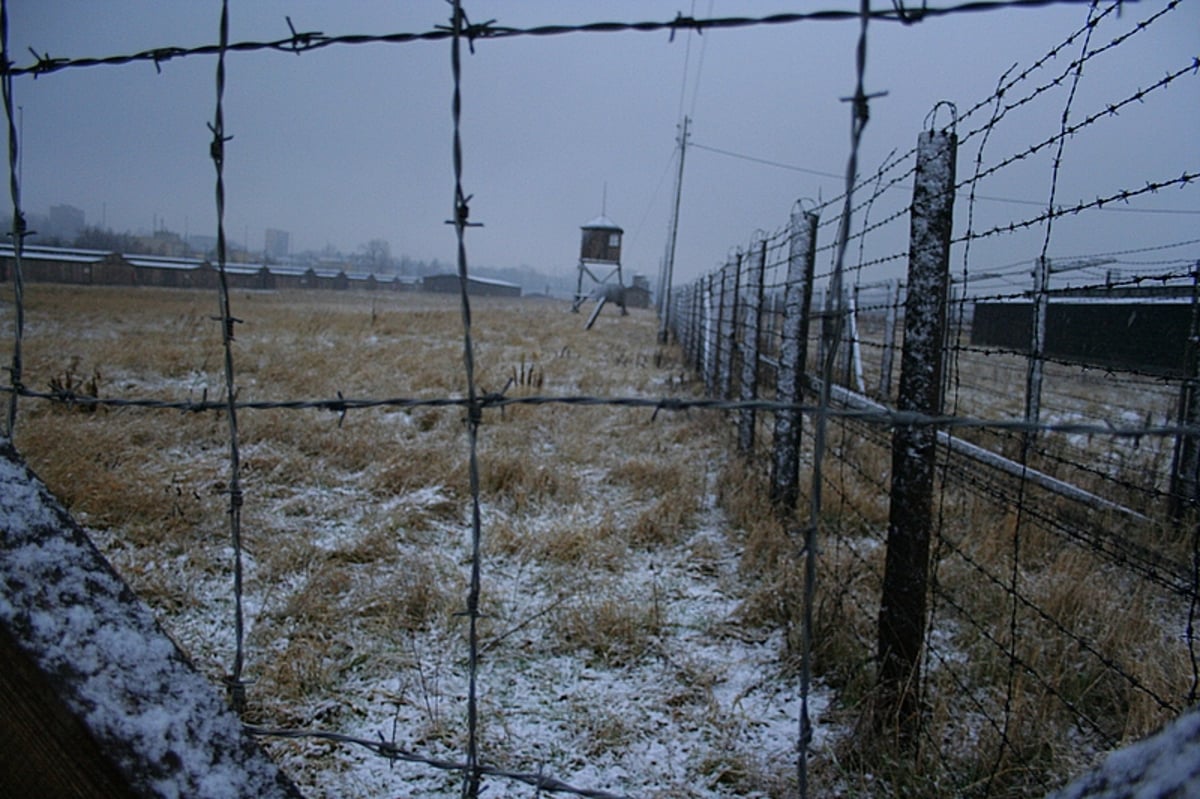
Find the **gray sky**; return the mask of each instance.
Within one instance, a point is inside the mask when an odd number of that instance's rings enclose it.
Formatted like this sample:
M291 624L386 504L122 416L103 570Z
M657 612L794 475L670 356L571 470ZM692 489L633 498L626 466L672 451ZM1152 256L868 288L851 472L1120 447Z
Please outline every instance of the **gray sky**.
M681 112L693 116L693 143L812 171L791 170L693 147L687 153L676 275L679 280L711 270L758 229L777 230L798 198L828 198L840 192L843 173L849 146L849 107L839 99L853 93L856 22L811 22L668 37L668 33L586 33L480 41L463 64L464 188L474 196L467 249L473 265L530 266L549 273L574 274L581 225L604 210L626 230L625 269L655 275L664 251L673 189L675 138ZM267 226L291 231L293 251L332 245L349 252L372 238L389 239L393 254L453 261L451 135L449 42L336 46L298 56L274 52L228 54L226 106L227 234L261 248ZM215 234L214 174L206 125L214 117L216 57L198 56L163 63L160 75L150 63L77 69L15 81L15 103L24 109L23 206L34 213L68 202L117 230L149 230L156 218L178 233ZM870 25L866 88L888 96L873 100L860 166L872 172L894 148L909 151L935 102L949 99L962 111L990 95L1000 75L1014 63L1026 68L1086 21L1086 4L954 15L909 26L880 22ZM1068 141L1057 199L1067 205L1200 170L1200 78L1190 76ZM11 49L20 67L33 62L28 47L55 57L100 56L216 42L220 2L192 0L18 0L10 4ZM238 0L231 3L231 41L270 40L288 36L287 15L299 30L339 34L426 31L448 20L445 0L301 2ZM520 27L538 24L672 19L678 12L719 16L858 7L847 0L763 2L723 0L469 0L470 19ZM1091 114L1190 62L1200 43L1200 3L1187 0L1163 22L1087 66L1075 101L1073 119ZM1050 254L1071 255L1148 247L1200 237L1200 215L1095 212L1057 223ZM987 144L989 163L1054 134L1066 100L1066 85L1021 108ZM1050 193L1049 159L1039 157L981 185L983 195L1045 204ZM1040 232L980 244L972 264L1008 263L1038 255ZM1135 210L1200 210L1200 186L1194 185L1132 202ZM1130 3L1099 32L1093 46L1112 39L1163 6L1165 0ZM976 226L1032 216L1037 207L981 199ZM1074 45L1020 89L1060 72L1079 51ZM960 152L959 177L971 170L979 137ZM886 253L905 249L894 234L870 244Z

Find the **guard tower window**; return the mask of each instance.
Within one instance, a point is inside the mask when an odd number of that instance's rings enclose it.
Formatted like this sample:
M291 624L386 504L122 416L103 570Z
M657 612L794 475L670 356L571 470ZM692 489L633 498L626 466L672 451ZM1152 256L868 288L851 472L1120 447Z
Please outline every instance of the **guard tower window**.
M620 242L620 234L616 233L610 233L608 240L608 246L614 248L619 246Z

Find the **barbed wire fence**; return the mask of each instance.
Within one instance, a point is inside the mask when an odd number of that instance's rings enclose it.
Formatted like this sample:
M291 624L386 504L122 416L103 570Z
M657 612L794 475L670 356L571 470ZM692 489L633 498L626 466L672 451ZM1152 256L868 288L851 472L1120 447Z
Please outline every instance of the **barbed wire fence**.
M676 290L674 329L689 359L716 397L746 400L774 393L782 402L815 396L818 404L891 414L883 425L849 415L833 417L840 429L839 472L813 462L814 484L824 481L853 533L820 528L823 553L837 553L823 579L848 584L867 579L878 594L833 606L868 628L879 601L878 640L858 637L863 661L876 669L872 712L876 729L938 761L950 761L961 735L991 735L992 766L980 769L986 792L1036 755L1037 726L1082 736L1102 751L1120 743L1140 711L1161 722L1196 702L1197 552L1194 411L1197 240L1057 260L1047 257L1056 220L1101 213L1134 197L1192 185L1200 175L1194 167L1071 205L1058 201L1058 175L1072 139L1198 73L1196 58L1095 110L1073 108L1084 68L1155 25L1168 25L1179 3L1168 3L1136 24L1118 25L1120 4L1092 4L1085 24L1029 68L1002 76L994 93L957 116L953 107L932 109L916 147L851 183L841 198L796 206L787 225L737 250L720 270ZM1112 627L1082 624L1078 611L1059 604L1072 578L1055 567L1078 561L1075 574L1112 581L1111 590L1129 598L1152 594L1162 609L1154 623L1184 666L1168 681L1112 639ZM973 215L986 181L1040 154L1049 156L1049 199L1030 215L981 226ZM773 435L749 406L739 409L740 448L753 455L756 431L770 440L774 495L791 509L799 412L777 411ZM1011 111L1048 98L1051 88L1068 87L1058 129L1020 150L995 158L987 145ZM1037 231L1043 238L1035 256L997 269L972 258L973 243ZM980 523L1003 529L1006 569L980 556ZM1131 326L1140 304L1142 318L1174 313L1173 339L1136 332ZM912 229L906 251L864 246L907 221ZM1098 420L1110 433L1067 434L1051 429L1065 420ZM983 504L985 515L967 526L956 519L968 494ZM982 686L975 663L997 659L1008 664ZM859 261L844 268L853 284L842 287L845 241L858 241ZM886 520L853 496L890 497ZM955 169L971 140L978 142L970 176ZM876 278L890 264L908 263L907 280ZM904 410L947 418L906 424L893 415ZM1143 434L1115 436L1114 416L1139 426ZM950 220L954 197L966 200L967 225ZM898 388L893 379L899 327L904 328ZM1120 331L1106 335L1104 309L1122 319ZM1078 49L1064 69L1045 74L1055 58ZM961 273L950 273L950 246L961 249ZM1103 22L1123 29L1098 47ZM887 552L884 566L862 553L877 547ZM832 228L831 240L812 248L809 238ZM832 266L814 275L814 256L829 257ZM911 188L911 201L898 202L892 189ZM814 454L822 448L819 431L812 433ZM1042 776L1030 788L1050 790ZM859 229L847 234L852 213ZM952 121L935 125L945 110Z
M457 0L448 26L417 33L334 36L311 30L266 42L229 42L229 0L222 0L219 44L191 48L169 47L98 58L56 58L38 52L26 67L9 58L7 2L0 2L0 46L4 54L3 103L8 125L15 323L6 436L17 428L19 398L96 406L224 412L229 429L229 533L234 560L236 645L227 679L233 706L244 703L238 413L267 409L320 409L340 414L371 407L461 407L467 413L472 514L470 587L464 610L469 626L468 748L462 763L429 757L390 744L320 731L250 728L262 736L322 738L365 747L383 757L461 773L464 797L483 794L486 777L517 781L541 791L610 798L611 793L572 786L547 775L505 771L482 763L475 725L482 521L476 436L488 408L603 405L671 411L706 408L728 411L737 427L739 449L752 460L766 449L772 496L782 516L801 518L804 565L802 699L806 704L826 622L816 617L818 584L839 592L835 606L854 615L849 631L879 680L870 716L877 731L938 760L953 761L952 733L990 734L993 764L978 770L988 789L1037 744L1028 728L1050 711L1029 697L1049 698L1090 747L1110 750L1127 736L1113 716L1167 719L1196 701L1200 472L1200 419L1195 348L1199 265L1186 257L1134 263L1126 257L1182 249L1196 241L1089 256L1061 266L1096 278L1072 289L1079 296L1113 296L1149 285L1187 285L1191 327L1180 369L1137 369L1058 352L1047 346L1047 309L1069 295L1051 288L1056 267L1048 255L1052 223L1197 181L1200 170L1189 168L1069 206L1058 204L1053 176L1047 201L1029 216L976 227L975 200L986 179L1053 149L1054 175L1071 138L1197 74L1195 58L1133 93L1077 116L1068 100L1058 129L1026 148L988 162L983 151L1008 114L1080 79L1084 64L1107 55L1152 25L1169 24L1178 0L1092 49L1092 32L1120 15L1121 3L1091 4L1088 22L1029 68L1000 80L994 93L959 115L950 105L933 109L915 148L888 157L877 172L861 178L856 160L872 97L863 85L869 21L911 22L951 14L1048 5L1047 0L978 0L941 7L835 10L779 15L515 28L471 21ZM857 21L861 27L845 193L822 203L798 203L782 229L760 233L720 269L673 291L670 330L711 395L708 399L508 395L481 391L475 384L466 238L471 223L460 133L461 46L500 39L588 33L668 32L807 23L820 20ZM448 40L453 80L453 217L459 274L466 397L240 401L232 346L237 323L224 275L224 61L230 53L269 51L300 54L340 45L401 44ZM69 390L39 392L22 384L22 246L27 231L21 201L12 79L73 69L151 63L196 56L216 56L216 101L210 154L216 171L220 327L224 354L225 397L203 402L78 396ZM1066 551L1081 554L1091 571L1156 604L1191 670L1188 686L1148 674L1097 631L1058 611L1037 579ZM970 256L972 244L1033 230L1044 235L1037 257L981 272ZM981 555L977 538L951 519L976 502L1007 532L1005 571ZM989 300L1022 308L1029 340L992 342L978 336L980 315ZM1048 639L1075 653L1088 677L1065 682L1031 643ZM805 796L812 726L805 705L797 734L799 783ZM909 250L867 254L868 243L888 239L907 219L913 232ZM1103 406L1137 411L1136 418L1098 418L1080 405L1095 401L1097 384L1106 392ZM971 660L975 650L1000 652L1001 674L979 674ZM957 153L978 138L972 177L957 178ZM1014 381L1026 386L1022 412L987 399L1006 398ZM969 197L966 228L954 226L949 206L964 193ZM908 280L875 280L887 266L910 263ZM1067 68L1044 78L1057 54L1080 49ZM891 499L889 519L861 503L868 496ZM948 254L961 247L962 274L951 277ZM830 530L825 492L845 522ZM896 202L897 189L912 189L912 202ZM986 112L988 118L960 135L963 125ZM880 599L886 610L871 640ZM817 257L830 259L829 271L816 271ZM1032 265L1036 285L1022 284ZM1006 608L1000 618L979 608ZM876 468L881 452L892 468Z

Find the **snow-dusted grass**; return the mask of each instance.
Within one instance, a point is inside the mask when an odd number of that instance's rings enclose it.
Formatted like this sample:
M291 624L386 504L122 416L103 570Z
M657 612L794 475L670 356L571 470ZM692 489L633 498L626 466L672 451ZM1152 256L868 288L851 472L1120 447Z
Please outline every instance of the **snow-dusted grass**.
M479 750L485 762L507 769L546 774L578 786L640 796L782 795L794 783L799 704L781 626L747 621L745 602L758 576L741 568L742 531L733 529L717 500L728 449L721 417L705 413L549 405L487 410L480 433L483 540ZM466 743L466 601L470 554L467 444L461 408L355 410L344 418L322 411L242 411L239 421L243 471L249 721L265 726L311 728L388 741L428 757L462 761ZM16 442L38 472L88 526L115 565L160 615L168 629L214 682L228 673L234 655L232 557L227 534L227 428L221 415L123 409L91 412L25 401ZM465 396L457 300L419 295L235 295L235 363L241 400ZM80 290L40 286L30 292L25 383L40 389L62 374L95 377L100 397L218 398L224 384L212 296L188 292ZM652 314L604 312L591 332L560 302L477 300L473 310L480 390L522 395L685 396L694 390L671 351L656 346ZM364 750L311 739L266 742L285 770L314 796L457 795L460 776L417 765L386 762Z
M782 524L768 511L761 469L733 457L728 425L715 413L549 404L486 410L479 440L483 549L479 691L481 756L489 764L617 793L656 797L785 796L795 787L804 513ZM1115 741L1149 732L1167 715L1120 673L1176 703L1190 676L1177 607L1086 552L990 501L949 485L939 496L938 590L926 664L928 719L918 752L900 755L877 745L869 720L890 462L885 431L833 426L826 465L813 636L817 688L811 782L825 795L1020 796L1054 787L1098 755L1096 731L1081 727L1062 699L1085 711ZM388 742L425 756L461 761L466 747L466 602L470 565L468 451L462 409L422 407L350 411L244 410L240 415L246 579L248 720L264 726L317 729ZM227 527L228 431L222 415L122 409L87 411L25 400L16 443L207 675L220 681L234 660L232 557ZM465 397L458 300L426 295L236 294L235 367L241 400ZM212 296L190 292L81 290L39 285L30 290L25 384L45 389L52 379L94 380L100 397L220 398L224 383ZM472 309L480 390L518 396L693 396L699 393L672 349L657 346L653 316L606 309L591 332L561 302L477 300ZM315 739L274 740L267 747L312 796L457 796L459 776L417 764L389 763L362 749ZM1020 604L1013 620L1009 582L1018 531ZM498 796L519 789L490 779Z

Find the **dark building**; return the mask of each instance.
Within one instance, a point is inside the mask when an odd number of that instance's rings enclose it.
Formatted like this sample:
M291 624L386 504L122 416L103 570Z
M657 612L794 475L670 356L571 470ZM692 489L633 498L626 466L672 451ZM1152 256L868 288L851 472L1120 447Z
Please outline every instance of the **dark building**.
M1144 371L1166 375L1182 375L1186 345L1191 329L1193 311L1189 287L1168 287L1154 292L1124 291L1121 296L1053 295L1048 302L1044 351L1047 357L1097 366ZM971 330L971 345L981 347L995 347L1026 353L1031 349L1034 304L1028 301L976 302Z
M473 277L468 277L468 295L473 296L488 296L521 297L522 288L518 285L504 281ZM441 274L437 275L424 276L422 283L425 291L437 293L459 293L460 289L459 278L457 274Z

